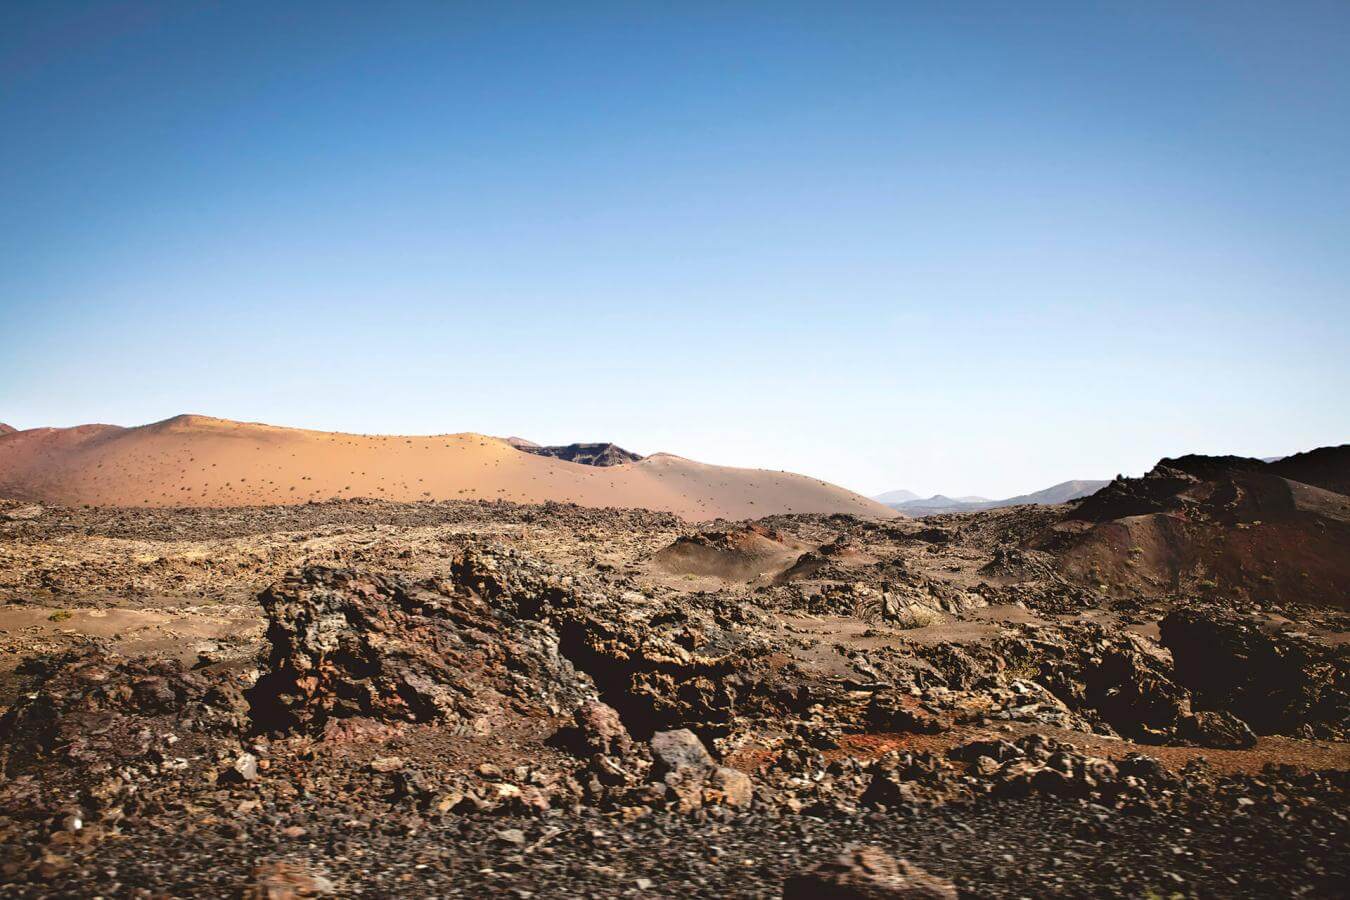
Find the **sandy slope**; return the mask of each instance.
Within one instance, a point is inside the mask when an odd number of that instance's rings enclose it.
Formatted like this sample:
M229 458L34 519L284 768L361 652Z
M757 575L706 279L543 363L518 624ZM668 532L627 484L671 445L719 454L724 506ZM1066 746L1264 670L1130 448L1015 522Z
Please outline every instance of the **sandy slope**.
M66 429L36 429L0 436L0 496L67 505L134 506L221 506L286 504L333 498L369 497L405 501L424 499L503 499L520 502L565 501L591 506L643 507L674 512L690 519L743 518L792 511L893 516L893 510L846 490L802 475L707 465L661 453L637 463L600 469L522 452L501 439L470 433L415 437L358 435L300 430L195 416L180 416L136 429L96 424Z

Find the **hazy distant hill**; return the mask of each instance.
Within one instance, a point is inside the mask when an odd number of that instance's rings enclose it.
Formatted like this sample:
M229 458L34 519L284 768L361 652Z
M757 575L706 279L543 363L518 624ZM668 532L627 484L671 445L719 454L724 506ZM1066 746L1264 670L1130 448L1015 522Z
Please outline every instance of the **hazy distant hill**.
M1028 504L1052 505L1066 502L1093 494L1108 484L1110 480L1070 480L1033 493L1018 496L999 501L991 501L991 506L1004 506Z
M1008 506L1034 504L1043 505L1059 504L1090 495L1108 484L1106 480L1070 480L1035 492L999 500L965 497L953 498L942 495L899 502L887 502L890 506L910 516L918 517L946 513L971 512Z
M919 495L911 491L903 489L896 489L873 497L872 499L885 504L892 505L903 503L908 501L920 499Z

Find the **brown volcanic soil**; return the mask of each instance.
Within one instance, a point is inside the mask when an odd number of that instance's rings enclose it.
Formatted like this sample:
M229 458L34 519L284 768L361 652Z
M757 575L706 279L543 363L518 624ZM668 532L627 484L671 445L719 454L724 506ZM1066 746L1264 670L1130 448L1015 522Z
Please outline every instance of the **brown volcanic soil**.
M182 416L134 429L99 424L66 429L33 429L0 437L0 496L64 505L187 507L299 504L314 500L365 497L398 501L481 499L534 503L554 501L601 507L637 507L670 511L691 520L744 517L785 512L895 516L893 510L846 490L799 474L707 465L664 453L621 465L582 465L518 449L506 440L470 433L419 437L371 436L299 430L195 416Z

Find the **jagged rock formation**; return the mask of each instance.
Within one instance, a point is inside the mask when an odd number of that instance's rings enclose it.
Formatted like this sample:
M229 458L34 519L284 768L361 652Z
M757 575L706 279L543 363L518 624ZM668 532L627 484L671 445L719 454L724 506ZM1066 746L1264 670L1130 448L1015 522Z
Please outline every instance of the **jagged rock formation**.
M710 733L722 730L739 714L750 714L756 697L762 700L771 692L764 683L773 679L773 668L764 661L770 650L768 642L742 626L755 620L747 608L707 611L694 606L674 605L638 592L608 590L587 579L569 576L563 589L558 576L538 564L514 554L472 552L465 555L457 575L482 595L545 621L558 632L562 654L593 678L603 700L618 710L634 735L646 738L656 730L689 727Z

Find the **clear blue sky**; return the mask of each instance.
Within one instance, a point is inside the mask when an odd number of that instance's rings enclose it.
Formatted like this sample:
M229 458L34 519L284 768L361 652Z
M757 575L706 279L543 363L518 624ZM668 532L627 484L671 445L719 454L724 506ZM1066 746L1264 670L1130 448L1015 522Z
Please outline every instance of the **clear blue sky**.
M1191 451L1270 455L1350 439L1350 3L566 3L50 3L0 4L0 419L22 428L101 421L135 425L183 412L355 432L520 434L544 442L611 439L640 452L665 450L707 461L803 471L870 493L892 488L1005 496L1063 480L1141 471L1163 454Z

